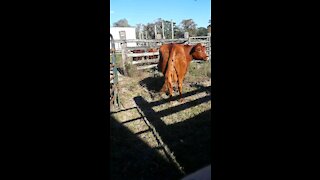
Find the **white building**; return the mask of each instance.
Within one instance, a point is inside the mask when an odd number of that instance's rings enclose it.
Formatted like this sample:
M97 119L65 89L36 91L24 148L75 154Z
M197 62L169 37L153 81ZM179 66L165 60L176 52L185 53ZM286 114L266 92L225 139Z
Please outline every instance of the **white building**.
M128 40L135 40L136 38L136 31L135 27L110 27L110 32L115 40L120 40L120 32L123 31L125 32L126 38ZM115 46L116 50L121 50L121 46L120 43L115 43ZM137 46L136 43L127 43L127 47L133 47ZM111 41L110 43L110 48L111 46Z

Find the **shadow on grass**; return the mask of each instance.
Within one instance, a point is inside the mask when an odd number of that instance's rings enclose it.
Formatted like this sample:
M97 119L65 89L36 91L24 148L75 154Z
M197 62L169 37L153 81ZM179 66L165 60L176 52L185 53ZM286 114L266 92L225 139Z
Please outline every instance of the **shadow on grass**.
M164 83L164 77L162 76L159 76L155 77L148 77L144 79L139 82L139 85L146 88L149 92L158 93L159 93ZM208 93L211 93L211 86L207 87L204 86L199 83L190 83L190 85L188 86L195 87L197 88L197 91L193 92L196 93L205 89ZM173 88L178 94L178 90L176 84L174 84ZM185 93L184 92L183 97L189 96L189 93ZM186 86L186 84L183 85Z
M153 102L149 102L140 96L135 97L134 100L138 107L160 135L162 140L174 154L178 162L184 169L187 175L207 165L211 164L211 148L210 144L211 138L211 109L203 112L195 116L181 122L169 125L166 125L160 118L195 106L207 102L211 100L210 92L207 96L157 112L151 108L170 101L166 99ZM110 178L114 180L137 179L156 179L177 180L183 177L171 161L167 161L164 157L159 154L157 150L161 148L152 148L141 140L138 136L125 127L124 124L140 119L136 118L120 124L112 116L110 121L111 141L111 147ZM184 97L207 91L211 92L211 87L207 87L199 86L199 89L183 94ZM113 113L124 112L133 109L133 107L125 110L121 110ZM153 87L150 83L145 82L149 87Z
M175 155L177 160L184 169L187 174L195 171L211 163L211 148L210 144L211 138L211 109L203 112L197 115L182 122L177 123L170 125L166 125L160 118L174 113L190 108L197 105L211 100L211 95L209 95L171 108L156 112L151 108L153 107L167 102L167 100L162 100L155 102L148 103L143 97L139 96L134 98L134 100L139 108L141 109L146 117L150 122L157 130L160 135L171 151L173 151ZM209 87L194 91L184 94L184 96L189 96L197 93L203 91L208 90Z
M124 126L118 122L112 117L110 117L110 132L111 144L110 149L111 153L110 164L110 179L115 180L125 180L129 179L131 180L140 179L138 180L145 179L145 180L152 179L160 180L167 179L179 179L182 177L179 173L178 169L173 166L173 164L164 159L156 150L151 148L138 137L134 134L128 129Z
M162 86L164 83L164 77L163 77L157 76L159 77L148 77L139 82L139 84L143 87L147 88L148 91L152 91L159 92L162 87Z

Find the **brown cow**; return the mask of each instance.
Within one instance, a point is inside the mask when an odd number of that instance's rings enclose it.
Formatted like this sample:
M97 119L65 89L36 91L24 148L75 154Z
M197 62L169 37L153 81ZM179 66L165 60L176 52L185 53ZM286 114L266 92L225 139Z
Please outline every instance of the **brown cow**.
M171 44L164 44L159 48L159 52L160 56L158 64L158 70L162 72L163 74L164 75L165 75L167 64L169 57L171 49L172 49L173 43L169 43Z
M201 60L208 60L208 56L206 53L206 48L199 43L195 45L171 44L166 44L160 47L160 58L158 68L165 76L165 82L160 92L163 93L169 90L170 97L172 97L173 91L173 83L177 82L179 90L180 97L179 101L181 102L183 101L182 94L182 83L189 66L190 62L194 59Z
M141 50L137 49L135 50L131 50L131 52L136 53L144 53L144 50ZM142 60L142 57L133 57L133 61Z
M149 51L147 52L156 52L159 50L156 48L152 48L147 50ZM150 59L154 59L158 58L158 55L155 55L147 57Z
M167 65L167 60L168 62L170 52L172 47L174 43L169 43L170 44L164 44L159 48L160 56L158 66L158 70L162 72L163 74L164 76L165 74L165 73ZM181 43L175 43L176 44L183 44L187 42L185 41Z

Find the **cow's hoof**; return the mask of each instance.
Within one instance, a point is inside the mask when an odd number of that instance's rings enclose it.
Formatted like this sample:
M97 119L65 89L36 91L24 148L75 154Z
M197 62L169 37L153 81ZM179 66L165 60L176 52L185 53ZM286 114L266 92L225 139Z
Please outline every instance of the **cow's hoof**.
M159 94L162 99L165 99L166 97L165 93L161 93Z

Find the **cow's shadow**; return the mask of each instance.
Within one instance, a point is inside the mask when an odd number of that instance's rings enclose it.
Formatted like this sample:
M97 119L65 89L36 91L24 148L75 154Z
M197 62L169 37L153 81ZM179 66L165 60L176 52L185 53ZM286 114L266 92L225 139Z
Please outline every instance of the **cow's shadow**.
M151 97L159 96L160 95L159 93L163 85L165 80L164 76L155 76L153 77L148 77L144 79L139 82L139 85L147 89ZM211 94L211 86L207 87L204 86L198 83L189 83L188 87L195 87L199 90L201 90L205 89L207 93ZM178 88L176 83L175 82L173 87L174 93L178 93ZM181 97L185 97L186 96L184 92ZM166 93L168 95L169 95L167 91ZM184 85L186 86L186 82Z
M153 77L148 77L144 79L139 82L139 85L147 89L150 96L153 100L156 97L160 97L160 91L163 85L164 85L165 79L163 76L155 76ZM173 89L174 97L177 93L178 95L178 87L176 83L174 83L173 85ZM166 91L165 93L167 96L168 98L169 94L169 91Z
M159 92L161 89L164 83L164 77L162 76L156 76L154 77L148 77L140 81L139 84L140 86L145 87L148 91L155 92Z

